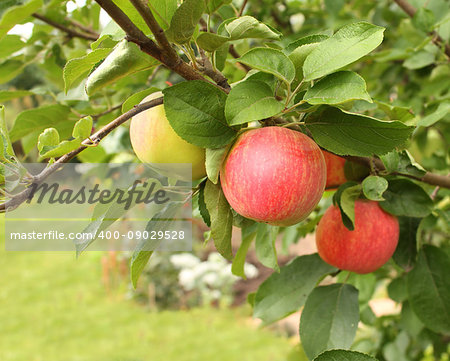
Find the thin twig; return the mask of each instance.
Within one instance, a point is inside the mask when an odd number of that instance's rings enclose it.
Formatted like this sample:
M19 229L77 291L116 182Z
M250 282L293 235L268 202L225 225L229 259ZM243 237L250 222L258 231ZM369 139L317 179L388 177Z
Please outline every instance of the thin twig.
M199 52L202 58L197 61L200 63L200 70L206 75L212 79L215 83L223 88L228 92L232 89L231 88L228 82L228 79L220 72L213 67L209 59L206 55L203 49L199 48Z
M172 59L169 61L164 55L161 49L137 27L117 5L110 0L95 0L108 14L126 33L129 40L137 44L141 49L143 51L161 62L187 80L198 80L207 81L203 76L180 58L179 62L173 64Z
M57 161L50 165L37 175L32 177L32 184L40 184L49 176L57 170L64 164L68 162L88 147L98 145L102 139L115 129L137 114L153 107L163 104L163 96L150 101L137 105L132 109L118 117L106 125L91 136L83 141L81 146L74 150L62 156ZM28 187L23 191L15 195L6 202L0 205L0 212L10 211L15 209L28 199L31 194L33 189L32 187Z
M419 177L399 172L394 172L389 174L395 175L402 176L419 181L432 185L438 186L450 189L450 176L447 176L429 172L426 172L423 177ZM372 163L379 172L385 171L386 169L383 163L380 159L371 157L343 156L348 160L364 165L370 168Z
M121 108L122 106L122 104L119 104L104 111L90 116L92 117L94 121L101 117L117 110Z
M99 32L98 34L95 30L90 27L83 24L73 19L67 17L67 18L64 19L69 22L74 26L78 28L82 31L86 33L92 34L98 38L99 36Z
M83 39L88 40L96 41L99 37L93 34L82 33L75 30L69 28L46 17L42 15L35 13L32 14L33 17L42 21L64 32L70 37L75 37Z
M238 16L240 17L242 16L246 6L248 2L248 0L244 0L244 1L239 12Z
M130 1L139 13L150 29L154 36L159 46L167 58L165 62L168 66L174 65L182 61L175 50L173 49L165 35L164 30L160 26L149 7L145 3L140 0L130 0Z

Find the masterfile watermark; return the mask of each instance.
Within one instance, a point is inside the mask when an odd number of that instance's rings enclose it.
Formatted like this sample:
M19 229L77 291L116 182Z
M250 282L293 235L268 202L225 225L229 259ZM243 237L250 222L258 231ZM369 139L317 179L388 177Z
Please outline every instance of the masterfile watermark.
M39 184L33 183L30 175L39 173L46 164L23 164L27 172L5 172L5 186L6 194L14 195L27 188L31 190L28 199L16 209L6 212L5 223L6 250L68 251L99 250L149 250L186 251L192 249L192 185L190 164L165 165L163 174L150 164L133 163L121 164L82 164L70 163L64 165ZM23 175L22 179L18 179L18 174ZM172 166L174 171L170 172Z
M49 184L45 182L40 184L31 184L31 194L27 202L28 203L39 193L36 202L40 204L44 202L51 204L59 203L62 204L71 204L76 203L81 204L85 203L92 204L110 204L114 202L118 204L124 204L124 209L129 210L133 201L137 204L142 203L148 204L152 202L159 204L167 203L171 200L167 195L164 189L155 190L157 182L151 182L136 180L133 184L130 189L126 190L120 189L115 189L114 192L108 189L101 190L99 184L95 184L92 189L88 189L85 185L75 192L71 189L66 189L60 190L60 185L57 183ZM136 185L142 185L143 189L141 190L136 189ZM44 197L49 194L48 199ZM133 198L136 194L136 199Z

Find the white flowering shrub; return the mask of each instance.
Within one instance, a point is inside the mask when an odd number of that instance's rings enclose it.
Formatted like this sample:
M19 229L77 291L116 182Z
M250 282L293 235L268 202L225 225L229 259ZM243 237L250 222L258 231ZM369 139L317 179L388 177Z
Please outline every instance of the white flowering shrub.
M232 285L240 278L232 274L231 270L231 266L219 253L215 252L210 254L207 260L203 262L193 254L189 253L183 253L172 255L170 261L174 267L180 270L178 281L185 291L198 291L202 303L207 304L213 301L218 301L223 304L229 304L232 299ZM258 275L258 271L256 267L251 264L245 263L244 270L247 278L253 278Z

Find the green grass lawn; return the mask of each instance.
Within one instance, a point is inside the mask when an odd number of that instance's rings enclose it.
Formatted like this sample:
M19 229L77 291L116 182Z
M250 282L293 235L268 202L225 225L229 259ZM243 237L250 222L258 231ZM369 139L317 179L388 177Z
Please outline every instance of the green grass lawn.
M293 349L288 340L276 336L267 330L257 329L248 322L246 310L221 310L206 308L183 311L150 312L132 301L125 299L124 292L115 291L108 294L101 283L100 252L87 252L76 261L74 253L4 252L3 218L0 218L0 361L105 361L172 360L176 361L229 360L286 360Z

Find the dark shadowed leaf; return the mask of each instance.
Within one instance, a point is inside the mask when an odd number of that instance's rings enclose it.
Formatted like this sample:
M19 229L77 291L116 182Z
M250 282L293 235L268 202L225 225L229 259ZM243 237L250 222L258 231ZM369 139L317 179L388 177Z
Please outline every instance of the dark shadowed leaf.
M450 278L448 275L450 268L450 257L448 253L434 246L425 245L419 253L419 257L416 265L408 274L407 280L408 298L411 305L415 313L418 317L427 327L436 332L450 334Z
M163 91L164 97L164 106L167 117L172 127L179 136L189 142L198 146L208 148L219 148L224 146L231 142L236 135L236 132L226 124L224 112L225 104L227 98L226 94L211 84L201 81L196 81L183 82L168 88Z
M306 120L307 127L311 131L316 142L327 150L340 155L349 155L362 156L381 155L393 150L395 148L403 145L409 137L414 128L397 121L383 121L370 117L353 113L346 112L340 109L332 107L323 107L316 112L311 114Z
M233 219L233 215L230 207L220 186L215 184L208 180L205 187L205 202L210 215L211 223L211 235L214 241L215 246L218 252L224 257L228 259L232 259L231 238Z
M383 194L385 200L379 203L382 208L389 213L397 216L418 217L425 217L430 214L433 208L433 202L429 196L422 187L407 179L393 179L389 181L389 187Z
M352 286L347 284L338 283L326 286L320 286L314 289L307 299L301 315L300 326L300 336L302 345L308 357L312 360L323 351L336 348L349 348L353 342L358 327L359 317L358 290Z
M261 284L256 294L253 315L263 320L265 324L273 322L285 317L290 314L299 310L304 304L307 297L322 277L332 272L336 271L336 269L322 261L318 254L299 256L288 264L280 269L280 273L274 273Z

